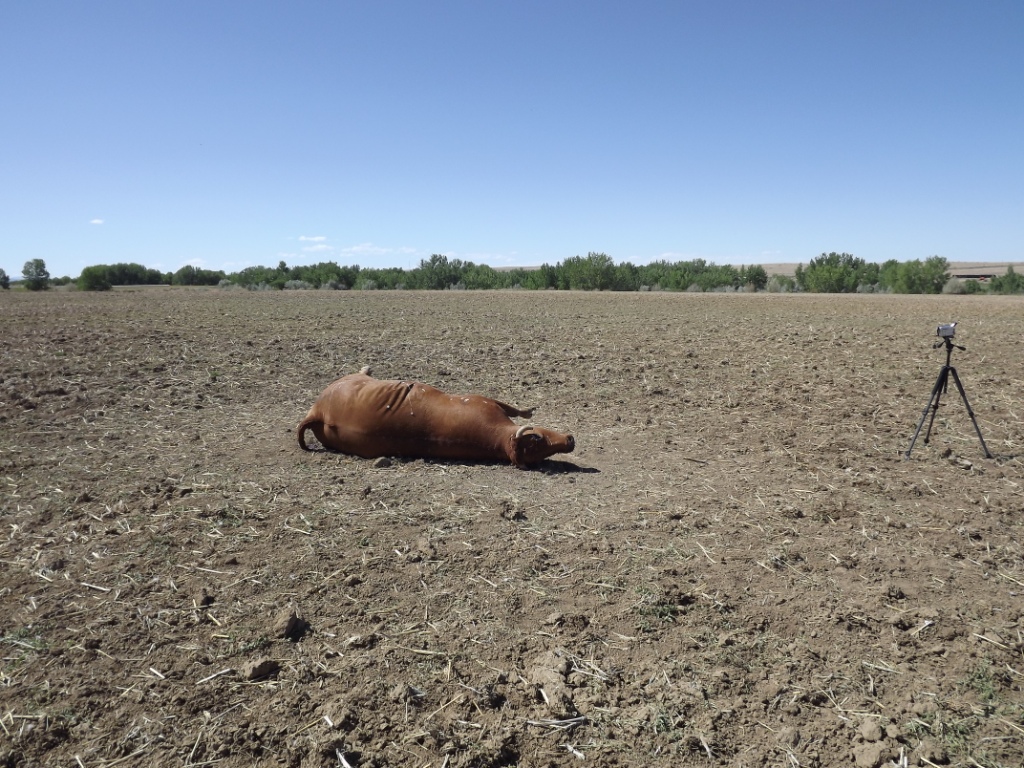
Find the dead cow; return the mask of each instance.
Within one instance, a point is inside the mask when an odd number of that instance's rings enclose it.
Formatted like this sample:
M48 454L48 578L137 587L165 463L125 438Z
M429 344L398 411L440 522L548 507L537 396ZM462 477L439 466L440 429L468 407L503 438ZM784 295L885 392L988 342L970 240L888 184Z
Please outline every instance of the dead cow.
M390 456L478 461L508 461L520 468L539 462L554 454L572 452L576 444L572 435L532 426L517 426L510 417L530 418L534 411L519 409L480 395L450 395L432 386L416 382L373 379L367 366L359 372L337 379L325 389L297 428L298 444L304 450L310 450L305 441L305 432L310 429L325 448L366 458Z

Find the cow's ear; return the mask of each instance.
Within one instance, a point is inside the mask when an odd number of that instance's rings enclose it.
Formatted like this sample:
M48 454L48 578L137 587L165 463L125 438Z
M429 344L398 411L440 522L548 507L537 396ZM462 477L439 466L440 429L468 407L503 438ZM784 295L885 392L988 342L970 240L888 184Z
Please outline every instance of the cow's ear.
M525 427L521 427L516 433L511 436L510 443L510 459L513 464L521 468L525 466L524 461L524 455L523 448L526 443L524 439L525 435Z
M512 438L512 460L515 465L521 467L525 466L529 458L533 448L544 442L543 436L534 431L528 431L531 427L521 427Z

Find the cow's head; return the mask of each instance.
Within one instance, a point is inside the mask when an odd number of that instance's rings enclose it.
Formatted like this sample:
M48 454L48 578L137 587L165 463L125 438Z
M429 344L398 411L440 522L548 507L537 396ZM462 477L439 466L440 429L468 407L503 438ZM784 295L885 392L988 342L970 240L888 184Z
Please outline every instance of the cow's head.
M510 456L512 463L519 467L523 467L543 460L556 453L571 453L575 447L575 441L572 435L532 426L521 426L511 438L511 445Z

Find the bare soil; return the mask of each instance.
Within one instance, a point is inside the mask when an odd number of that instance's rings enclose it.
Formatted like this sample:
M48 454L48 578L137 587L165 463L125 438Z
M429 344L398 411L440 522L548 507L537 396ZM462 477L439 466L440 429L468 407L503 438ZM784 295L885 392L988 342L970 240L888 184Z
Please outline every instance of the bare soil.
M1018 297L509 293L240 292L141 288L101 293L0 294L0 766L713 766L1023 765L1024 758L1024 300ZM455 393L478 393L537 410L536 423L575 434L578 450L525 472L506 465L363 459L297 448L294 427L327 383L368 363L378 377L421 380ZM957 392L946 392L927 445L921 435L909 460L903 457L946 356L931 348L937 323L961 321L954 359L993 459L987 459Z

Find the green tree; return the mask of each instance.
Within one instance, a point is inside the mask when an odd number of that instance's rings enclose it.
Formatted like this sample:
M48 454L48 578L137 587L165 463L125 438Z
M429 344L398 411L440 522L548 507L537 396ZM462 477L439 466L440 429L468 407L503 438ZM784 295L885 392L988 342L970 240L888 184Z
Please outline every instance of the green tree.
M883 290L895 291L897 285L900 265L898 261L894 259L890 259L883 263L879 269L878 280L879 288Z
M862 291L866 290L871 291L876 290L879 282L880 274L880 266L876 263L863 263L857 274L858 281L857 290Z
M467 289L473 290L478 289L492 289L498 287L500 278L498 272L488 265L481 265L469 264L463 272L462 281Z
M614 276L615 266L613 260L607 254L590 252L587 257L574 256L567 259L560 265L558 287L562 289L575 290L607 290L611 288Z
M217 285L221 279L225 279L225 273L219 270L215 271L198 268L192 265L185 265L173 274L172 283L175 285L190 286L209 285Z
M948 263L944 257L932 256L923 262L918 259L902 262L891 260L885 262L878 270L877 282L880 288L902 294L941 294L948 279Z
M22 276L26 289L33 291L45 290L49 287L50 275L46 267L44 260L38 258L27 261L23 268Z
M925 260L921 267L921 281L924 289L923 293L934 294L938 294L942 293L943 288L949 277L948 273L949 267L947 260L938 255L932 256Z
M118 263L106 267L107 278L112 286L135 285L156 285L164 282L164 276L158 270L148 269L139 263Z
M87 291L105 291L110 290L112 286L109 276L109 268L104 265L96 265L84 268L77 281L77 285L80 290Z
M771 276L765 289L769 292L780 293L788 293L796 291L798 285L796 280L786 275L775 274Z
M512 281L508 287L517 284L524 288L536 290L544 290L558 287L558 267L545 263L537 270L512 270L507 274Z
M739 271L739 278L741 287L747 285L752 285L756 290L760 291L765 290L769 280L766 270L761 265L754 265L749 267L741 267Z
M421 260L418 268L411 271L408 277L407 287L416 289L443 290L460 282L464 266L460 259L450 260L444 254L433 254L429 260Z
M1017 274L1012 266L1009 266L1005 275L992 278L990 285L990 290L995 293L1010 294L1020 293L1024 292L1024 276Z
M623 262L614 268L611 280L611 289L615 291L638 291L640 284L639 273L639 269L630 262Z
M805 270L800 264L796 271L796 278L802 289L809 292L836 293L855 292L865 271L866 264L863 260L846 253L831 252L812 259Z
M896 293L913 294L919 294L926 293L926 286L921 260L910 260L900 264L897 274L895 289Z
M0 289L8 290L10 286L10 281L9 277L5 271L0 267Z
M638 267L638 272L639 286L648 289L670 289L670 283L671 265L666 261L662 260L643 265Z
M928 284L925 278L925 272L921 261L917 259L900 263L896 269L895 278L891 289L896 293L909 294L919 294L928 293Z

